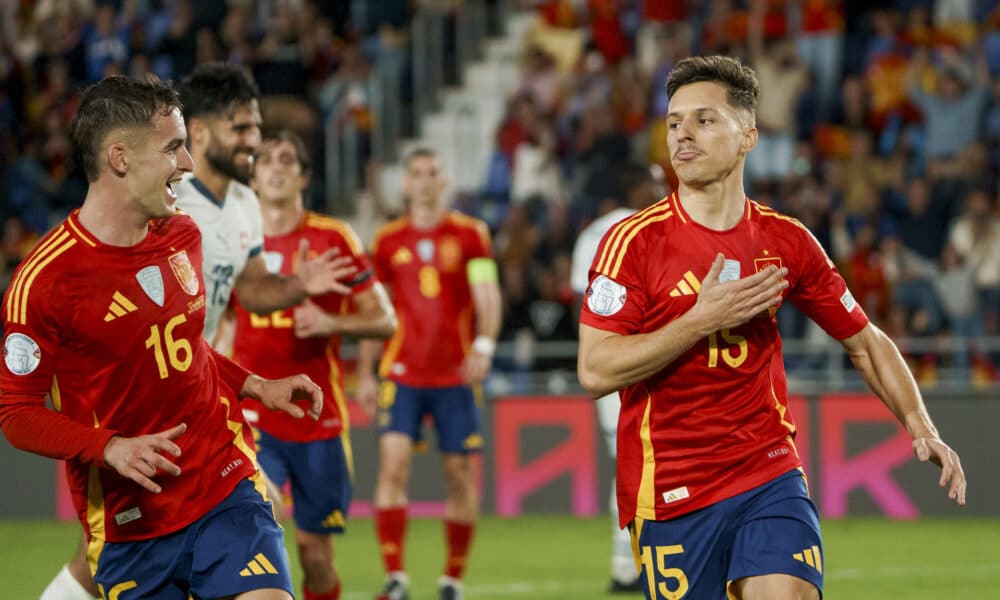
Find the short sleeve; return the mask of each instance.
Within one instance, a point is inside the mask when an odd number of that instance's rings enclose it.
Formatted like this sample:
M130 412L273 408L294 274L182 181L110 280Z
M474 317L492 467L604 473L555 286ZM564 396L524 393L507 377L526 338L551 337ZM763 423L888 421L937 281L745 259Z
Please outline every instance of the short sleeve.
M354 229L348 223L343 223L343 229L339 232L340 242L352 258L355 269L355 274L348 284L351 288L352 293L359 293L372 287L378 280L372 263L365 253L363 244Z
M790 270L795 267L799 272L794 274L787 297L800 310L814 321L834 339L843 340L861 331L868 323L868 319L864 311L848 289L845 282L816 239L804 227L798 226L799 244L798 256L794 265L789 265Z
M463 236L464 240L464 256L466 262L476 258L492 258L493 254L491 236L487 226L483 221L476 220L474 225L470 227L467 235Z
M245 203L246 209L246 213L250 227L250 237L248 254L248 258L252 258L257 255L263 252L264 244L264 238L262 218L259 202L253 193L246 195Z
M589 270L588 283L582 304L580 322L591 327L624 335L641 333L648 300L646 275L647 269L648 252L643 251L642 239L638 239L629 244L622 245L615 233L618 228L612 228L603 238Z

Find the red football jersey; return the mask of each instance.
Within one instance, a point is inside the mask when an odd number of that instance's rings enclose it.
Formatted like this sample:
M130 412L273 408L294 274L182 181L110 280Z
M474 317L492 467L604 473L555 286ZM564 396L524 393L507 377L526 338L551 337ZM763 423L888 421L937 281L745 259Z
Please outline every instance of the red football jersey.
M648 520L668 520L746 491L801 465L794 445L795 425L788 408L780 339L773 312L742 325L711 334L654 376L621 390L621 411L618 429L617 490L622 527L637 515ZM581 321L589 326L624 335L641 334L658 330L693 307L702 282L718 252L727 257L720 281L743 278L771 264L788 268L785 296L833 337L841 340L861 331L868 319L813 236L797 221L747 199L744 219L727 231L714 231L697 224L684 212L676 194L614 226L605 237L593 263Z
M282 440L301 442L333 438L348 428L348 415L343 387L343 375L339 360L339 336L296 338L294 331L293 308L276 311L268 315L257 315L249 312L233 298L236 321L233 356L235 362L264 377L279 378L301 373L309 375L323 390L324 404L319 420L293 418L286 413L267 410L255 400L243 400L244 415L251 424ZM375 282L371 265L365 256L363 246L355 232L345 222L308 212L299 227L285 235L265 238L263 255L270 271L289 275L294 273L301 239L309 241L310 254L320 254L331 248L339 249L339 256L352 256L358 272L349 283L354 293L369 289ZM350 310L350 296L332 293L310 299L328 313L341 313ZM299 405L308 411L308 402L304 401Z
M407 216L382 227L376 234L371 253L379 279L390 288L399 323L396 334L387 342L379 368L380 375L406 385L425 387L443 387L463 384L461 366L475 335L475 312L467 274L467 263L474 258L493 257L489 229L483 221L451 211L441 223L432 229L422 230L414 227Z
M234 392L222 382L215 356L202 337L205 309L200 231L188 215L180 215L154 223L145 239L133 247L105 246L82 227L75 212L38 244L17 269L3 304L5 361L0 374L0 419L8 436L36 430L43 423L53 430L32 445L51 457L67 459L67 477L81 522L93 537L115 542L153 538L177 531L201 517L228 495L239 482L256 471L252 436L242 417ZM155 478L163 491L155 495L103 465L102 448L113 431L129 437L163 431L184 422L188 430L175 441L183 455L171 458L183 471L178 478L161 473ZM47 392L61 417L43 408Z

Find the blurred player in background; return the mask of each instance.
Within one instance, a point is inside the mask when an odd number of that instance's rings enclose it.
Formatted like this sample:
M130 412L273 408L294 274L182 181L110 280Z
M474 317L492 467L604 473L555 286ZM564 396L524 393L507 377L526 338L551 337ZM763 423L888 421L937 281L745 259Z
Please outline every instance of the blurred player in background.
M629 526L648 598L820 599L822 591L822 548L817 511L810 499L794 441L795 424L788 410L786 384L775 314L785 297L842 343L865 380L912 436L916 457L941 465L940 486L948 486L948 498L965 505L966 480L957 454L942 441L927 412L915 382L893 341L871 323L814 237L800 223L746 198L743 185L745 159L756 143L755 114L759 90L754 71L727 57L697 57L680 60L668 78L668 147L680 184L677 193L611 228L593 262L580 327L579 378L584 387L596 397L619 389L622 401L618 432L617 489L621 527Z
M651 170L639 164L627 164L619 171L616 197L605 199L600 208L602 214L579 233L573 250L571 276L571 286L581 300L587 291L589 270L602 238L613 225L638 211L648 207L663 197L662 170L655 166L661 176L655 179ZM638 592L642 589L636 572L630 535L618 525L617 501L614 484L611 489L610 510L613 525L610 592ZM612 459L616 458L616 438L620 401L617 391L598 398L596 402L599 423Z
M198 66L179 88L195 169L174 186L178 208L192 216L202 232L204 277L207 297L205 335L210 344L216 341L218 326L234 289L245 305L263 313L293 306L310 294L349 291L337 280L351 275L354 269L348 257L335 257L332 251L310 260L302 260L300 270L292 277L269 273L261 255L263 238L259 203L253 191L247 186L253 165L253 154L260 143L261 125L258 88L248 73L239 67L217 63L207 63ZM98 595L85 559L85 544L81 546L76 555L57 575L42 594L41 600L87 600ZM302 247L300 259L308 249Z
M376 233L372 253L377 275L388 286L400 321L397 333L386 345L378 371L384 380L377 393L380 463L375 492L376 528L387 579L379 600L407 599L409 582L403 564L411 458L414 442L420 440L424 415L433 417L447 483L445 522L447 557L444 573L439 582L439 595L442 600L460 599L465 565L472 541L479 504L470 455L479 451L482 444L477 388L489 372L501 321L500 291L488 228L483 222L450 210L443 195L448 183L436 152L420 148L406 157L403 187L408 203L408 215L383 227ZM376 384L373 373L380 344L362 340L358 361L359 399L372 412L376 404Z
M272 381L255 376L212 349L203 338L206 299L201 270L201 235L192 218L177 211L174 186L193 167L176 91L154 79L143 82L112 76L85 90L72 126L73 143L82 158L89 185L83 206L45 237L19 267L4 302L4 365L0 373L0 425L13 447L67 461L67 479L89 542L88 557L101 597L189 598L291 599L291 581L282 532L274 518L255 460L252 437L237 404L240 396L255 398L268 408L282 410L299 419L308 411L316 419L323 405L322 390L303 375ZM50 393L55 411L45 407L46 395Z
M303 195L309 184L310 163L305 145L297 135L284 131L265 138L256 156L252 186L260 200L263 218L265 260L270 271L288 276L296 270L301 240L306 240L317 253L336 248L338 256L350 256L358 271L348 283L351 294L331 293L309 299L294 308L261 315L250 312L234 300L235 326L233 357L238 364L268 377L303 371L322 387L326 401L319 420L304 427L293 419L267 410L251 399L243 402L243 411L249 423L258 429L257 449L260 467L279 488L291 481L298 556L303 569L302 597L306 600L338 600L342 587L333 565L332 533L343 533L351 497L353 470L348 418L339 353L341 335L389 338L395 331L396 317L387 293L375 277L359 239L347 223L304 210Z

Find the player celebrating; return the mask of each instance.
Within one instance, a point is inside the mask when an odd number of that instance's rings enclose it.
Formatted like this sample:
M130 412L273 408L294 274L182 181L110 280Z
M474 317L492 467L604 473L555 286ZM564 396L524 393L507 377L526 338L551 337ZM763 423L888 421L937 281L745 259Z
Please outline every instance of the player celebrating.
M400 323L397 333L386 346L378 371L386 380L379 391L377 424L379 431L380 463L375 492L376 528L387 576L380 600L400 600L408 597L408 579L403 566L403 549L407 516L407 491L413 442L420 439L423 418L429 413L434 419L447 483L445 522L448 560L438 586L441 600L461 599L462 579L479 506L469 455L481 448L480 416L472 386L481 383L488 374L500 325L500 296L489 234L485 223L449 210L443 199L446 182L437 154L428 149L417 149L406 158L403 187L408 201L408 215L381 228L376 234L372 254L378 276L389 287ZM378 350L377 342L363 341L359 351L359 401L374 411L376 391L373 369Z
M894 343L870 322L815 239L800 223L744 197L743 162L756 143L755 116L759 85L752 70L727 57L695 57L678 62L668 79L668 145L680 185L675 194L611 228L594 260L580 328L579 378L595 397L620 389L622 404L618 430L617 487L621 526L629 525L649 598L740 598L746 600L820 597L822 588L822 548L817 512L809 496L794 442L795 426L788 409L780 342L774 314L785 297L841 342L866 381L910 433L917 458L942 466L940 484L959 505L965 504L966 480L957 454L942 441L925 408L918 389Z
M291 599L291 585L281 529L275 521L256 466L251 434L236 404L240 395L257 399L265 406L302 418L306 407L315 419L322 408L322 391L304 375L273 381L254 376L216 352L202 339L206 299L201 276L201 234L191 218L176 212L174 186L192 166L177 92L156 80L141 82L113 76L85 90L72 127L73 141L82 158L90 187L82 207L44 238L17 270L3 305L5 361L0 373L0 425L13 447L67 461L67 475L76 508L89 537L89 560L102 597L132 596L182 600L188 598ZM55 411L45 408L46 394L50 393ZM305 407L292 402L304 397Z
M638 164L627 164L619 171L617 192L609 206L602 206L604 213L581 231L575 243L572 258L571 287L582 298L588 286L588 272L602 238L614 224L642 209L646 208L662 197L662 189L648 168ZM641 592L641 583L636 574L630 535L618 525L617 502L613 485L611 492L610 511L613 524L610 592ZM599 423L611 457L616 458L616 435L620 404L620 399L616 391L596 399L596 405Z
M304 574L303 593L304 600L338 600L342 586L333 566L332 534L343 532L351 496L352 464L348 417L339 358L339 335L388 338L395 332L395 314L385 289L375 279L359 239L348 224L304 210L302 192L307 189L310 164L302 139L291 132L280 132L264 140L255 162L252 185L261 203L265 241L264 259L272 271L290 276L294 271L301 239L320 252L335 248L339 255L352 257L358 273L350 283L351 296L333 293L315 297L291 310L279 310L263 316L249 312L238 302L234 303L235 320L234 361L269 378L302 370L321 386L327 401L318 422L307 425L266 410L253 400L244 401L244 415L258 430L258 460L262 469L278 487L291 481L298 552ZM347 313L348 303L355 308Z
M247 186L253 165L253 155L260 143L261 123L258 88L244 68L219 63L205 63L197 67L180 87L183 110L191 135L189 143L195 169L174 186L178 207L192 216L202 232L203 262L207 298L205 336L210 343L218 341L218 327L234 290L248 308L264 313L294 306L303 300L307 293L348 292L337 280L354 274L350 257L335 258L331 252L312 259L305 259L306 246L300 249L299 269L292 277L269 273L261 255L263 237L259 204L253 191ZM42 594L41 600L88 600L97 594L85 556L85 540L74 557L56 576Z
M260 142L262 120L259 107L259 89L244 68L220 63L206 63L198 66L180 87L194 165L193 175L184 178L178 187L178 206L193 217L203 232L206 260L204 268L208 299L206 337L213 341L233 290L245 308L261 315L294 306L312 295L334 292L345 294L351 291L337 280L346 275L342 267L351 262L348 257L336 258L332 248L317 258L307 260L308 244L304 240L298 251L298 270L287 276L269 272L261 255L263 239L260 210L257 197L247 185L252 171L254 154Z

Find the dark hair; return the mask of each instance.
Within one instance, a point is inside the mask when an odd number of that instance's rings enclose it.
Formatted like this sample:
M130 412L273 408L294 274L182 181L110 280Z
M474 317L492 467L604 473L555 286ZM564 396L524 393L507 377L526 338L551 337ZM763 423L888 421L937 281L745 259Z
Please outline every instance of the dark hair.
M186 123L190 118L208 115L220 115L228 112L237 106L248 104L254 100L259 100L261 96L260 90L250 74L245 68L223 63L214 62L199 64L190 75L181 81L179 89L184 105L183 115Z
M759 83L753 70L743 64L737 59L725 56L709 56L707 57L688 57L678 62L671 72L666 85L668 99L671 99L678 89L682 86L699 82L712 82L720 84L727 89L727 101L731 106L748 111L755 117L759 98Z
M307 175L311 174L312 166L312 159L303 138L293 131L288 129L265 131L262 136L262 143L258 150L258 154L265 151L265 147L268 142L288 141L295 150L300 169L303 175Z
M406 154L403 160L404 167L408 168L413 160L420 158L438 158L439 156L438 152L428 147L422 146L418 146Z
M81 96L80 103L71 125L71 138L75 149L80 157L88 183L99 179L102 166L101 160L102 144L109 133L117 129L128 128L151 127L156 114L167 115L175 108L182 109L181 101L177 91L153 75L148 75L144 81L118 76L108 77L86 88Z

